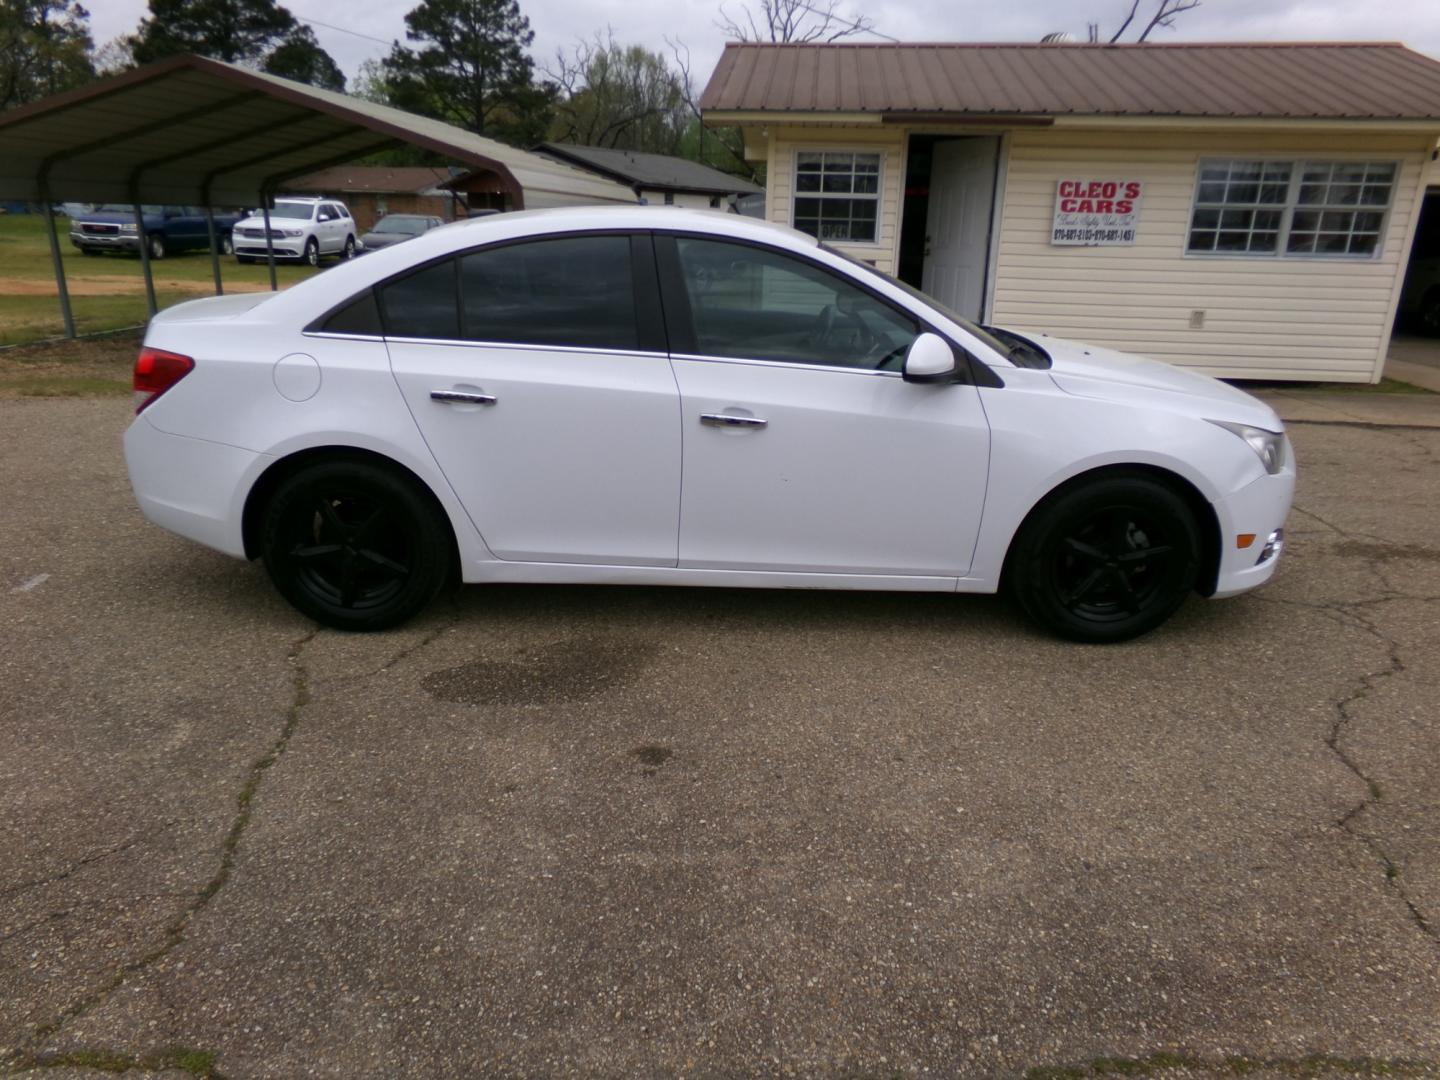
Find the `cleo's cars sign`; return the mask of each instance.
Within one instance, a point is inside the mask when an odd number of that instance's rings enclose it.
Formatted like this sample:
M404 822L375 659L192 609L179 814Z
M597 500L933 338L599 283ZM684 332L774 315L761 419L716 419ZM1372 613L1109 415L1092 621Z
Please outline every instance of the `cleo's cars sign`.
M1051 239L1051 245L1092 246L1128 246L1134 244L1139 206L1144 182L1137 180L1091 180L1063 179L1058 182Z

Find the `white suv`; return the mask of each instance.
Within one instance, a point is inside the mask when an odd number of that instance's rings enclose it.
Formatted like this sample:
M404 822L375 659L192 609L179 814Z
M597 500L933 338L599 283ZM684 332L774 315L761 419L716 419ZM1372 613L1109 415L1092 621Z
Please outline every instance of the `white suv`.
M297 259L317 266L321 255L336 255L345 259L353 257L357 248L355 224L347 208L341 202L317 198L279 198L270 212L271 242L276 259ZM235 252L238 262L249 263L266 257L264 216L257 212L237 223L232 233Z

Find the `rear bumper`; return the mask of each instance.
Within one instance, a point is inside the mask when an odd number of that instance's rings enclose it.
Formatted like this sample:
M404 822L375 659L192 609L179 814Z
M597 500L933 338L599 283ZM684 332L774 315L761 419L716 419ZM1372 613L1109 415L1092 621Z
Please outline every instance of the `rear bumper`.
M242 521L244 493L250 489L246 481L266 466L269 456L230 445L165 433L153 426L142 413L130 426L124 435L124 452L133 490L145 518L167 530L233 556L245 558Z
M1291 464L1277 474L1263 476L1214 505L1220 526L1221 536L1220 562L1214 599L1237 595L1267 582L1274 574L1283 553L1283 547L1265 558L1267 540L1278 530L1282 530L1291 506L1296 479L1295 467ZM1255 538L1244 548L1239 546L1238 537L1251 534ZM1293 463L1293 453L1286 442L1287 461Z

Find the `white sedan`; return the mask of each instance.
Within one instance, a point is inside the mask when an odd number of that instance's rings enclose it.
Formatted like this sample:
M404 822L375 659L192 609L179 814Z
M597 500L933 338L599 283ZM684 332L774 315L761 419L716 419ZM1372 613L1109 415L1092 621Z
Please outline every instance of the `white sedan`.
M1036 623L1073 640L1105 642L1131 638L1161 624L1191 593L1224 598L1265 583L1275 572L1296 473L1277 414L1255 398L1202 375L1098 348L974 325L894 280L797 232L735 216L666 208L618 207L515 213L450 225L274 294L245 294L181 303L152 319L135 371L137 416L124 437L130 476L144 514L163 527L239 558L261 558L277 588L299 611L328 626L357 630L390 628L422 610L447 580L988 592L1007 586Z

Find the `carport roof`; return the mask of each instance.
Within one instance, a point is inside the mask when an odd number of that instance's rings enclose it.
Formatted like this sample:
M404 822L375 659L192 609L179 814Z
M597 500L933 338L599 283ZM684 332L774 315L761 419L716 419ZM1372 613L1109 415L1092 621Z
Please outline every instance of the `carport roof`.
M289 179L402 143L434 151L468 168L492 171L519 206L574 202L635 202L629 189L601 177L430 118L187 53L169 58L0 115L0 199L235 205L254 203L262 190L273 191Z

